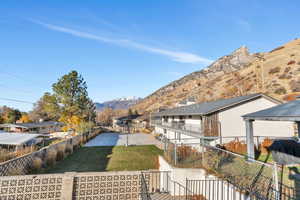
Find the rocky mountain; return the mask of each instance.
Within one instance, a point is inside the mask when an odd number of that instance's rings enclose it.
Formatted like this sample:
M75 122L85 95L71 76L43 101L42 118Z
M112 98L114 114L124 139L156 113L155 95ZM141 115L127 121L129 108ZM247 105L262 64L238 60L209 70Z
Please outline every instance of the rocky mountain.
M287 43L268 52L250 54L246 46L241 47L230 54L222 57L203 70L197 71L185 76L178 80L172 82L156 91L132 107L142 112L156 110L161 107L174 107L179 102L187 98L191 97L195 98L197 102L203 102L249 94L261 92L283 101L291 100L295 96L300 94L300 40L296 39Z
M140 101L141 101L141 98L133 97L122 97L124 98L113 99L115 100L108 101L101 103L95 103L96 105L96 109L97 111L101 111L105 108L120 109L128 109L128 108L133 106Z

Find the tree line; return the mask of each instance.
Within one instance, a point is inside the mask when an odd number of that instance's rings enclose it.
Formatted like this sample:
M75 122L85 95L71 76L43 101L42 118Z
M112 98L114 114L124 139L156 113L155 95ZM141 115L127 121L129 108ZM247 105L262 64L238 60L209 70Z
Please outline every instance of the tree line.
M10 108L5 106L0 109L0 123L16 123L19 119L22 122L37 122L41 120L46 121L59 121L65 123L64 131L72 130L76 130L78 132L83 132L94 124L96 118L95 105L88 95L87 88L87 83L80 74L76 71L71 71L71 72L59 78L57 82L52 85L52 92L46 92L34 105L33 110L28 113L23 113L16 109Z

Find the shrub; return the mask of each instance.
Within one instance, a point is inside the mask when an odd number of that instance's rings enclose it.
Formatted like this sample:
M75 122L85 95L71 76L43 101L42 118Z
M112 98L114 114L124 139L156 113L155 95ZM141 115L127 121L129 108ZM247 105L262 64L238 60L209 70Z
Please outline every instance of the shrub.
M42 163L43 165L42 159L38 157L34 157L32 164L31 170L33 171L31 172L36 172L40 171L41 167L42 169Z
M50 149L47 151L46 158L46 163L48 166L52 166L56 163L57 151L54 149Z
M0 149L0 162L3 162L11 159L15 157L15 154L12 152L7 151L9 150L4 149Z
M276 67L272 68L269 72L269 74L274 74L280 72L280 67Z
M288 62L287 65L291 65L296 63L296 61L292 60Z
M283 74L278 77L280 79L291 79L293 77L291 75Z
M284 71L286 73L288 73L291 69L291 67L287 67Z
M294 80L290 81L289 86L290 84L290 90L291 88L292 92L300 92L300 79L296 80L298 81Z
M268 138L265 138L267 139L263 139L265 140L261 143L260 148L261 153L263 153L264 154L269 152L268 148L273 144L273 141Z
M291 101L296 99L296 97L300 95L300 93L291 93L289 94L283 97L285 98L282 98L286 101Z
M8 169L8 171L7 175L10 176L23 175L24 174L22 169L18 167L13 167L12 169L12 167Z
M283 95L281 94L286 94L287 91L286 90L284 87L279 87L281 88L277 88L274 92L276 94Z
M63 160L65 156L65 152L66 146L65 144L61 144L57 146L57 153L56 160L58 161Z
M284 46L279 46L281 47L278 47L270 51L270 53L280 50L284 48Z
M67 144L66 146L65 153L68 154L68 155L73 153L73 145L71 144Z

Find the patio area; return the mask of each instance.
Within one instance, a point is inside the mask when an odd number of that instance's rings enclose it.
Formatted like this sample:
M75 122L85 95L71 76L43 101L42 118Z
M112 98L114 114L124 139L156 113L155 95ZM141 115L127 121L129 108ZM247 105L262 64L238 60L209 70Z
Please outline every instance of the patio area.
M116 133L102 133L84 145L86 146L85 147L105 146L125 146L126 144L127 136L126 134ZM131 145L154 145L158 146L162 144L152 136L153 135L141 133L135 133L133 134L128 134L128 144Z

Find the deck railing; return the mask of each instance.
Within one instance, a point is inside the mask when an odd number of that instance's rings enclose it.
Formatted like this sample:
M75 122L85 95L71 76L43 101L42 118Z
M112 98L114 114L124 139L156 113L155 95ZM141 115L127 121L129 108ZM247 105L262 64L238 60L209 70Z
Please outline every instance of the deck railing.
M141 173L141 199L144 200L151 200L151 197L148 189L148 185L146 181L144 173Z
M177 122L163 122L160 120L152 120L151 123L152 126L157 126L168 129L175 131L183 132L184 133L188 135L196 136L200 137L202 135L202 131L200 125L186 124L187 123Z

